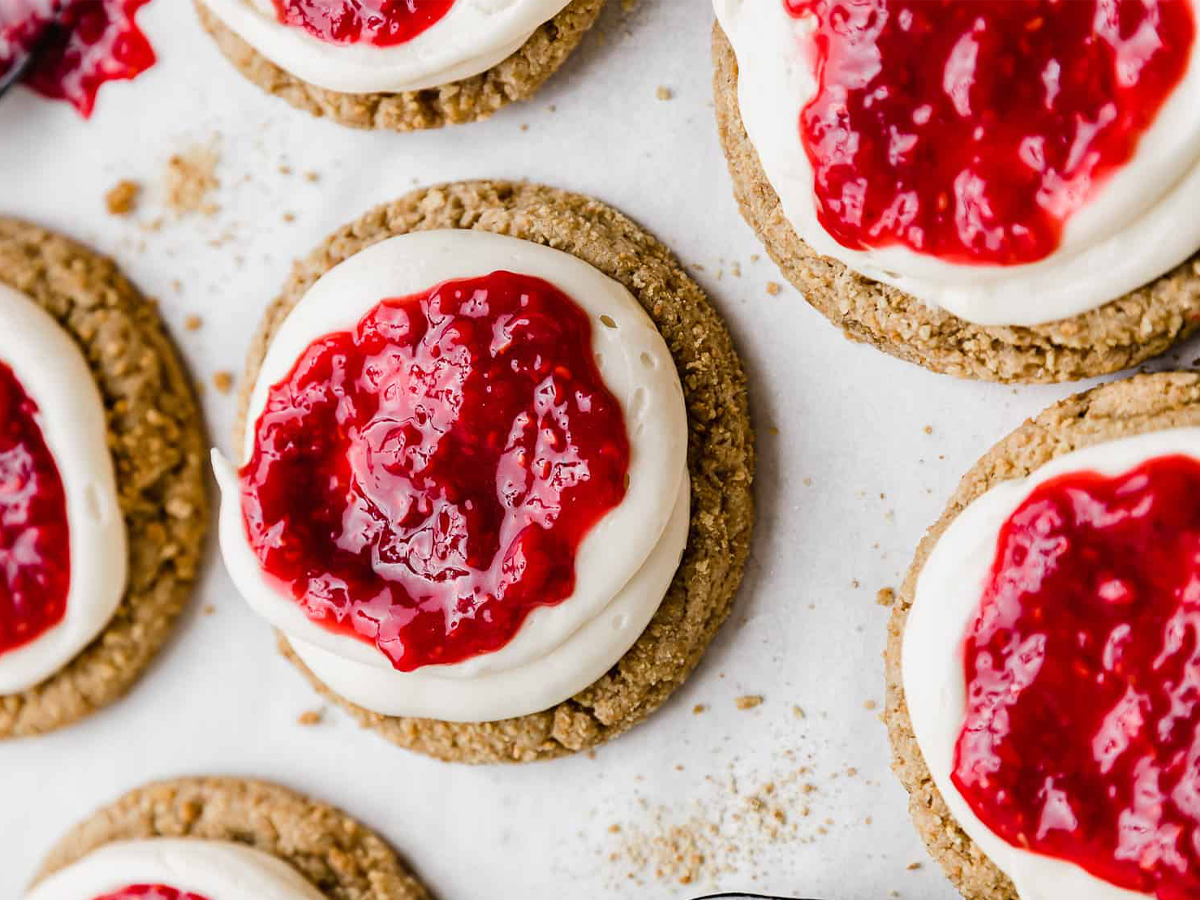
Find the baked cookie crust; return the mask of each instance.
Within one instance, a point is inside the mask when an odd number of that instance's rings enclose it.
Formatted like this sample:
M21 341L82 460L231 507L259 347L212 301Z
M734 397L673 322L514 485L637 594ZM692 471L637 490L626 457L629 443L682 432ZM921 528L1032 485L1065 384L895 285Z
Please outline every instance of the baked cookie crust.
M281 638L280 650L300 669L318 691L395 744L445 760L470 763L527 762L585 750L620 735L659 707L690 673L730 611L749 550L754 514L752 488L755 459L745 374L726 327L702 291L661 243L619 212L594 199L548 187L500 181L470 181L421 189L376 209L337 231L308 258L298 261L282 295L271 305L249 352L234 441L241 448L249 395L271 338L285 316L322 274L359 251L386 238L419 230L456 227L485 230L543 244L575 255L626 286L662 332L681 376L689 420L688 466L693 484L689 540L679 569L659 610L637 642L607 675L578 695L545 712L492 723L456 723L376 714L340 698L314 677Z
M816 254L799 238L785 216L744 127L737 98L738 67L733 48L718 23L713 31L714 89L717 124L740 210L786 278L802 292L810 304L853 340L868 343L892 355L940 373L997 382L1042 383L1071 381L1120 371L1159 354L1200 328L1200 253L1152 283L1080 316L1032 327L978 326L930 306L899 290L856 274L839 261Z
M1026 476L1055 457L1098 443L1163 429L1200 426L1200 374L1191 373L1144 374L1096 388L1061 401L1018 428L989 451L965 474L941 518L924 536L893 606L886 649L886 718L893 751L892 768L910 794L909 812L932 857L941 863L947 875L967 900L1019 900L1011 883L958 825L934 784L914 735L902 687L901 652L904 629L913 600L917 578L932 550L952 521L974 500L1001 482Z
M115 263L60 235L14 219L0 218L0 281L28 295L53 316L78 343L98 385L106 409L118 496L125 520L129 547L129 582L124 597L104 631L60 671L27 691L0 696L0 738L30 735L61 728L123 696L137 680L168 637L197 577L208 519L204 458L205 437L192 386L154 306L120 273Z
M519 50L492 68L478 75L425 90L397 93L350 94L333 91L310 84L275 65L231 30L199 0L194 1L201 23L236 69L258 87L317 117L324 117L349 127L407 132L484 120L507 104L531 98L551 75L559 69L597 18L606 0L573 0L551 20L539 27Z
M231 841L263 851L287 862L331 900L429 900L430 895L398 856L379 835L341 811L274 784L249 780L209 777L163 781L135 789L99 811L70 831L48 855L35 879L35 883L68 866L102 846L113 842L164 837Z

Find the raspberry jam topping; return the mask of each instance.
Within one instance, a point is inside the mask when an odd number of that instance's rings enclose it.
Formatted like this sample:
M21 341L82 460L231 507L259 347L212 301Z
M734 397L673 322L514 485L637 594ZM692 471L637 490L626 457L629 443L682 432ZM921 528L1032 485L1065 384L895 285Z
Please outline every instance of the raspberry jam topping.
M207 900L203 896L194 893L181 891L169 886L158 884L149 885L143 884L135 884L95 898L95 900Z
M1187 70L1197 25L1187 0L784 0L791 15L811 18L818 91L799 116L802 143L814 169L818 217L825 230L844 247L858 250L897 244L956 263L1011 265L1042 260L1058 248L1067 219L1093 197L1103 181L1132 159L1141 138Z
M572 300L545 280L497 271L484 277L448 282L421 294L382 301L349 332L333 333L310 344L286 379L273 386L256 427L254 451L241 473L242 504L249 540L265 571L295 598L309 618L336 632L375 644L399 671L458 662L506 646L534 607L559 604L574 592L576 548L593 525L625 496L630 452L621 406L605 385L593 357L589 316Z
M393 46L407 42L431 27L448 13L456 0L273 0L279 21L285 24L302 27L315 36L328 42L342 44L366 43L378 46Z
M65 495L59 472L35 419L37 406L24 390L9 367L0 362L0 654L29 643L60 622L65 616L70 576L68 526Z
M979 614L968 630L965 652L967 714L956 748L953 782L981 820L1009 844L1073 862L1114 885L1168 900L1200 897L1200 463L1187 456L1156 458L1116 478L1088 472L1065 475L1039 485L1003 526Z
M134 22L136 12L150 0L5 0L0 13L0 76L36 45L37 57L23 79L27 85L48 98L68 100L85 118L91 115L99 88L108 81L133 79L157 61L152 46ZM63 8L60 21L52 25L53 11Z

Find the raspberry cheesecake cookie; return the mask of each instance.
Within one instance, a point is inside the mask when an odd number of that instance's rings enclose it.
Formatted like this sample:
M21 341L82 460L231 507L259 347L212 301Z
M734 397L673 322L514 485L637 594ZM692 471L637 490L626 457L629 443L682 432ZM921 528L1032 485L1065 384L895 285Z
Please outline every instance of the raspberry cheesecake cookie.
M18 221L0 218L0 739L58 729L119 697L135 682L165 640L190 591L196 575L207 520L201 427L190 385L153 306L107 260L62 237Z
M245 600L281 632L281 647L319 689L396 743L449 761L525 761L579 751L622 733L658 707L684 680L727 615L746 560L752 521L753 444L743 370L721 319L663 246L623 216L594 200L541 186L470 181L415 192L346 226L303 263L269 313L249 359L235 466L215 458L222 497L220 532L224 560Z
M400 0L196 0L201 22L236 68L259 87L301 109L352 127L411 131L485 119L510 102L529 99L563 63L598 16L605 0L423 0L419 4Z
M196 778L156 783L134 790L73 829L49 855L24 900L361 900L426 900L428 893L381 837L341 811L272 784L228 778Z
M1200 650L1200 375L1168 372L1105 385L1057 404L1004 439L965 476L944 515L922 542L894 609L887 652L887 715L896 771L910 793L910 810L924 840L966 898L981 900L1185 898L1200 891Z
M1196 0L1154 0L1123 4L1099 0L961 0L935 5L905 0L871 0L848 7L825 0L714 0L718 21L713 36L717 121L741 211L789 280L846 335L942 373L997 381L1053 383L1116 371L1155 355L1194 331L1200 316L1200 71Z

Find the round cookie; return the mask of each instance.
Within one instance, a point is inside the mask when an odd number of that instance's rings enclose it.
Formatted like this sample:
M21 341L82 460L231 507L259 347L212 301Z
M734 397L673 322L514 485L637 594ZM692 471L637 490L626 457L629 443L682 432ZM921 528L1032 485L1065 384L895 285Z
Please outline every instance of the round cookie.
M230 841L250 846L287 862L331 900L429 900L428 892L381 837L340 810L270 783L232 778L187 778L155 783L131 791L71 830L46 857L34 883L72 864L102 846L113 842L164 837Z
M802 292L810 304L853 340L869 343L888 353L940 373L999 382L1045 383L1069 381L1116 372L1151 358L1194 332L1200 324L1200 252L1151 284L1079 316L1031 327L979 326L932 307L899 290L857 274L837 260L816 254L795 232L783 212L778 195L768 181L742 122L737 93L738 67L733 48L718 23L713 32L714 90L718 129L741 212L786 278Z
M119 499L127 528L129 551L129 583L116 613L98 637L57 673L25 692L0 696L0 738L37 734L65 726L121 697L138 679L167 638L190 593L200 562L208 516L204 469L204 437L200 415L188 377L154 307L118 270L115 263L64 237L18 220L0 218L0 281L24 293L49 312L80 345L105 402Z
M892 609L886 652L886 718L893 751L893 769L910 794L910 814L931 855L941 863L948 876L968 900L1019 900L1011 883L962 830L949 811L930 774L913 733L902 686L901 657L903 635L918 576L936 543L954 519L973 501L1000 482L1025 476L1054 458L1089 445L1157 430L1200 425L1200 373L1144 374L1098 387L1060 402L1018 428L984 455L962 479L942 516L922 540Z
M444 228L476 228L541 243L579 257L628 288L658 326L680 371L689 419L688 466L692 481L691 521L686 552L665 599L647 629L613 669L585 691L547 711L493 723L457 723L379 715L347 702L319 682L280 637L280 648L320 692L394 743L444 760L473 763L522 762L555 757L587 749L623 733L659 707L688 676L730 611L748 553L753 521L754 448L744 372L725 325L698 285L690 279L665 247L623 215L594 199L544 186L496 181L472 181L421 189L374 210L336 232L310 256L298 262L281 296L271 305L250 350L240 400L234 446L241 446L249 395L272 334L313 283L329 269L372 244L411 231Z
M484 120L509 103L529 99L564 62L596 20L606 0L573 0L551 20L541 25L522 47L497 65L478 75L429 89L397 93L350 94L325 89L302 80L274 64L232 31L199 0L194 0L201 24L217 43L223 54L242 75L265 91L317 117L325 117L349 127L407 132Z

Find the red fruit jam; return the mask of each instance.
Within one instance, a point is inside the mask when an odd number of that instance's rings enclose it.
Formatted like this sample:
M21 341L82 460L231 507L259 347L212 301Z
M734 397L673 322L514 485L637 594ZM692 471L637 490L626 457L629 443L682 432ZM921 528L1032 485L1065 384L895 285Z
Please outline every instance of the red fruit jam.
M814 19L813 52L819 91L800 114L801 140L813 167L819 220L833 238L851 250L900 244L952 262L1009 265L1037 261L1055 251L1068 218L1092 198L1105 179L1132 159L1139 141L1187 70L1197 28L1187 0L785 0L789 13Z
M37 46L38 56L24 79L26 84L46 97L68 100L86 117L91 115L99 88L108 81L132 79L155 64L156 58L149 42L134 21L136 12L150 0L4 0L4 9L0 11L0 76L32 47ZM60 23L48 25L55 9L64 8Z
M1167 900L1200 897L1200 464L1189 457L1156 458L1116 478L1087 472L1065 475L1038 486L1003 527L980 611L967 634L965 655L968 712L957 744L953 781L982 822L1011 844L1072 862L1112 884Z
M302 27L320 39L333 43L348 44L363 42L378 46L393 46L407 42L434 25L448 13L456 0L274 0L279 21L285 24Z
M95 898L95 900L207 900L203 896L194 893L181 891L169 886L158 884L151 885L137 884Z
M574 555L585 534L625 497L630 451L620 404L607 389L593 359L590 320L576 303L543 279L497 271L484 277L448 282L421 294L382 301L350 332L333 333L310 344L287 378L273 387L255 430L255 450L241 473L243 511L250 542L267 574L280 581L314 622L376 645L399 671L458 662L506 646L534 607L558 604L574 592Z
M65 616L70 576L69 536L65 494L57 467L35 418L37 406L24 390L9 367L0 362L0 654L29 643L60 622Z

